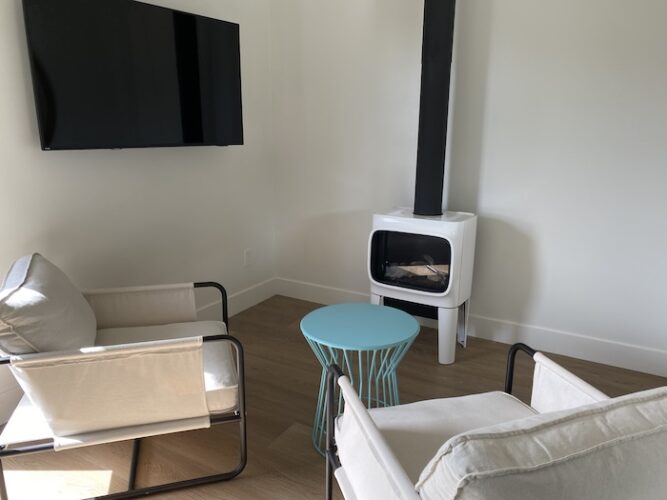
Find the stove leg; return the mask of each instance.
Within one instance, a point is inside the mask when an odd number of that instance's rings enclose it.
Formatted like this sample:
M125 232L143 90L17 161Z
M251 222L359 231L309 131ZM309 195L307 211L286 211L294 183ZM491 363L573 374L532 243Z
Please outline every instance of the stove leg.
M370 296L370 300L371 304L378 305L382 305L383 303L383 297L379 295L375 294L371 294Z
M459 315L457 329L457 340L458 344L465 348L467 347L467 335L469 323L469 315L470 311L469 306L469 301L465 301L459 308Z
M452 364L455 360L457 337L457 331L459 314L458 308L449 309L447 308L438 308L438 360L440 364Z

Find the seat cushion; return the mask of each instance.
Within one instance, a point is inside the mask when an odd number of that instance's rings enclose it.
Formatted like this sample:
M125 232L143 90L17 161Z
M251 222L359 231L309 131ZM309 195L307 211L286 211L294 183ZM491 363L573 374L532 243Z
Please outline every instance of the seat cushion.
M535 414L534 410L512 396L502 392L487 393L443 399L430 400L387 408L372 409L369 413L385 440L412 481L416 483L422 470L444 442L464 431L521 418ZM339 420L336 442L339 447L349 446L354 448L355 442L347 442L345 434L346 426Z
M206 400L209 412L214 413L228 412L236 408L238 391L237 371L233 348L229 342L218 341L204 343L203 357ZM197 321L199 322L178 323L156 326L116 328L102 329L98 330L95 345L105 346L190 337L227 335L225 323L213 321Z
M558 499L617 500L634 498L651 499L665 498L667 479L665 465L667 461L667 387L665 387L558 412L546 413L462 433L445 443L425 468L417 485L418 492L424 500L465 499L484 499L505 500L521 498Z
M0 349L9 354L20 354L69 350L92 346L95 340L96 330L96 321L93 311L79 290L75 287L61 270L39 254L33 254L19 258L12 266L0 291Z

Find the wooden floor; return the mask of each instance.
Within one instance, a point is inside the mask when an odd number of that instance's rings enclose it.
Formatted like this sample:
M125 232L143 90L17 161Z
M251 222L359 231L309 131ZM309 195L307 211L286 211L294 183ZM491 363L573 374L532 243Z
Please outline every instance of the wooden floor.
M235 480L154 497L168 499L323 499L323 459L312 449L310 434L320 369L298 329L301 318L319 305L284 297L277 296L231 319L231 332L244 343L246 351L249 453L249 462L244 472ZM5 470L10 499L82 498L124 489L127 480L130 446L128 442L79 450L35 455L5 460ZM434 330L424 328L398 370L402 402L503 389L507 345L471 338L467 351L459 350L456 363L451 366L438 365L436 359L437 338ZM236 463L235 428L235 424L146 440L142 452L138 482L139 486L217 472ZM558 356L552 357L595 386L613 396L667 384L666 379ZM520 355L515 386L517 395L525 399L529 394L532 365L525 356Z

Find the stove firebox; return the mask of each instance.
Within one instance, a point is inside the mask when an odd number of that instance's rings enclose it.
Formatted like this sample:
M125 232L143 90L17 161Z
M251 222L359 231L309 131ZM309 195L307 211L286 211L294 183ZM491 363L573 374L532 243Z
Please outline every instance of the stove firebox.
M383 284L431 293L445 293L449 287L449 273L451 262L451 245L447 239L437 236L381 230L373 233L371 245L371 261L370 265L372 278L376 281Z

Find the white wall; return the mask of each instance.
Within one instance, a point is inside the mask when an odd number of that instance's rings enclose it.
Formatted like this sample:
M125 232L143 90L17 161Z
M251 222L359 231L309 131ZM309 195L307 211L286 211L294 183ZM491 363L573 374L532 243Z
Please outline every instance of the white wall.
M662 286L667 280L667 233L662 218L667 211L667 142L665 138L667 71L665 63L667 4L660 0L608 1L460 0L457 68L449 208L476 211L480 218L472 309L475 334L508 342L525 339L540 348L667 375L667 310ZM364 299L368 284L364 264L371 212L412 203L416 142L422 2L399 0L369 0L357 1L291 0L272 5L274 140L278 175L279 216L277 228L279 291L323 300Z
M269 124L266 117L270 109L269 40L269 0L157 0L153 3L241 23L245 145L240 147L156 149L113 151L41 152L39 144L20 0L5 0L0 3L0 183L0 236L0 274L20 255L38 250L63 268L73 281L83 287L95 287L203 280L221 281L232 294L273 276L273 184L270 177ZM246 248L254 249L254 265L243 268L243 253ZM0 376L0 402L5 392L16 390L7 378Z
M422 16L418 2L401 0L341 0L334 2L319 0L286 0L272 4L272 32L274 164L278 172L276 188L279 202L277 230L278 276L367 293L369 287L365 265L366 246L373 212L390 208L396 204L410 204L413 196L420 80L420 61Z
M658 0L627 2L609 0L544 2L505 0L462 2L459 69L451 192L451 205L481 214L473 308L474 313L494 321L477 320L478 334L494 337L500 330L505 338L528 338L547 346L562 346L585 357L622 365L632 359L633 366L667 374L667 310L664 306L663 284L667 281L667 234L662 215L667 212L667 142L665 138L667 67L664 62L667 39L662 20L667 17L667 4ZM602 344L579 336L608 341ZM641 349L627 349L625 343Z

